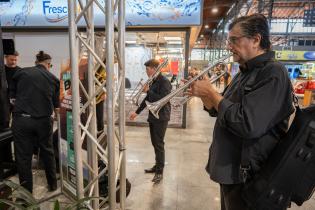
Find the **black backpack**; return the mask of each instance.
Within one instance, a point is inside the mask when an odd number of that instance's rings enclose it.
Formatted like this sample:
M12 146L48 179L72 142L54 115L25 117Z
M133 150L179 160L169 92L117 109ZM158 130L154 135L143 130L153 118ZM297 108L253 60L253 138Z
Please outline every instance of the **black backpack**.
M315 189L315 105L304 109L297 107L295 117L290 128L286 134L280 141L272 152L267 161L263 166L260 171L244 184L242 196L248 205L250 209L259 210L283 210L290 206L291 202L293 202L300 206L306 201L310 199Z
M105 175L100 176L99 181L99 195L102 197L107 198L109 194L108 183L109 185L109 178L107 173L103 174ZM120 181L119 179L117 183L116 196L116 202L119 203L120 201ZM131 189L131 185L130 181L126 178L126 196L127 198L130 193ZM100 172L107 166L101 161L100 160L98 164L99 166L99 172Z

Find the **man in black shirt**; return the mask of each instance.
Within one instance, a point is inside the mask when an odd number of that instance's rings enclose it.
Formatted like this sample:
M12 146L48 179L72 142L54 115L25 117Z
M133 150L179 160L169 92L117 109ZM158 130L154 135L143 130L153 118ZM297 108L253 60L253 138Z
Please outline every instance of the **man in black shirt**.
M14 138L15 152L20 184L31 192L33 187L31 166L33 151L35 147L39 146L41 155L40 155L43 159L49 191L57 190L56 171L56 165L54 155L52 142L53 120L52 115L54 110L56 115L59 107L59 80L51 73L49 71L51 67L51 57L42 51L40 51L36 58L36 66L22 69L17 71L13 76L12 83L10 90L10 98L14 103L12 129Z
M163 172L165 160L164 138L168 123L170 119L171 107L170 103L168 103L164 106L163 106L159 112L159 120L150 112L149 113L148 120L149 124L151 141L154 148L155 156L155 165L149 169L145 169L145 173L155 173L155 177L151 180L155 183L159 183L163 177ZM143 91L147 93L146 97L142 102L139 107L135 112L130 115L130 119L134 120L137 115L146 107L145 101L154 102L159 100L170 93L172 88L170 81L165 77L161 74L159 74L150 87L145 87ZM147 61L144 65L146 66L146 72L149 78L155 73L156 69L159 65L159 61L152 59Z
M19 54L16 50L13 54L9 54L5 55L5 68L7 84L8 92L7 90L8 102L9 100L9 90L13 76L17 70L21 69L17 64ZM13 109L13 105L10 103L9 105L10 107L9 111L10 110L8 118L9 120L11 117L11 113Z
M17 70L21 69L17 64L19 54L16 50L14 53L9 55L5 55L5 65L6 77L8 85L9 88L13 77L13 76Z
M207 79L195 82L188 91L189 95L197 96L201 98L204 104L205 108L211 116L216 115L217 119L214 127L213 140L209 153L209 160L206 169L212 180L220 184L221 198L221 210L244 210L249 209L241 196L241 192L243 184L246 180L245 171L250 174L257 173L270 154L279 139L286 131L288 125L287 121L290 115L294 110L292 104L292 87L285 68L282 64L274 60L274 52L270 51L271 45L269 38L269 32L268 23L265 17L259 14L254 15L237 18L229 25L228 44L228 48L233 54L233 59L240 64L240 71L233 79L222 95L218 94ZM249 157L249 163L244 164L242 151L246 151Z
M4 106L7 111L3 111L3 115L4 119L4 128L9 128L11 119L11 113L13 109L13 105L10 103L9 96L9 87L11 83L12 79L13 76L18 69L22 69L17 65L18 54L19 55L17 51L13 52L15 53L5 55L5 67L6 79L6 83L4 87L7 88L3 91L6 91L6 100L4 100L2 106ZM12 156L11 141L7 141L6 143L2 142L1 144L0 153L1 158L0 156L1 161L8 162L12 162Z

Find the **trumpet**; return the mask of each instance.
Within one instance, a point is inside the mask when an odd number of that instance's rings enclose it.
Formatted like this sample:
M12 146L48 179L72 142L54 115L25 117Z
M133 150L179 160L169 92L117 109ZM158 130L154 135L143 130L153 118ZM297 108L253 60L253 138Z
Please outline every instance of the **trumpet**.
M214 77L210 78L210 82L211 84L217 81L218 80L228 72L228 68L226 64L224 63L220 63L223 65L224 65L225 70L223 71L218 75ZM175 104L176 107L181 106L188 102L192 97L193 99L193 96L185 96L181 98L179 102ZM219 65L218 63L217 65Z
M191 79L181 87L173 91L169 94L163 98L158 101L150 103L151 102L145 101L145 102L150 112L158 119L159 119L159 112L162 107L166 104L174 97L183 91L187 88L195 81L205 74L211 69L220 64L226 64L223 62L231 56L231 54L227 54L229 55L224 56L219 59L213 64L212 64L206 68L196 76L195 77ZM217 80L217 79L221 77L221 73L220 75L212 80L212 82ZM188 101L186 98L186 102Z
M143 91L146 86L150 86L160 73L162 68L164 68L168 63L168 59L165 59L164 62L159 65L153 75L149 78L148 79L144 84L141 84L141 80L140 83L140 85L142 85L139 89L134 95L131 95L131 97L130 101L138 106L140 105L139 100L141 95ZM136 89L139 85L139 82L137 86Z
M142 77L136 86L133 90L131 94L130 93L130 97L127 98L130 98L126 101L130 102L134 101L133 100L132 101L133 97L137 91L137 89L138 91L140 87L141 89L143 85L142 84L143 79Z

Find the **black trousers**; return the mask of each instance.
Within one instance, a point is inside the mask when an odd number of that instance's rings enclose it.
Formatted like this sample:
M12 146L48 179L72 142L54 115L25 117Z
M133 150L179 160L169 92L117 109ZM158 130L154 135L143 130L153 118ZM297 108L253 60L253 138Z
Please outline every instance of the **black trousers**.
M14 139L15 155L19 177L20 184L24 187L29 191L32 192L33 185L32 176L32 158L34 146L35 147L39 146L42 159L43 159L46 176L47 181L48 185L55 185L57 181L56 176L56 166L52 141L53 121L50 117L40 118L36 118L17 116L13 116L12 128Z
M165 155L164 142L164 138L168 123L168 121L162 121L158 122L149 122L150 134L151 138L151 142L154 148L155 156L155 162L156 172L159 173L163 173L164 166L165 162Z
M228 185L224 184L220 184L220 188L221 206L221 210L249 210L241 196L242 184L232 184Z

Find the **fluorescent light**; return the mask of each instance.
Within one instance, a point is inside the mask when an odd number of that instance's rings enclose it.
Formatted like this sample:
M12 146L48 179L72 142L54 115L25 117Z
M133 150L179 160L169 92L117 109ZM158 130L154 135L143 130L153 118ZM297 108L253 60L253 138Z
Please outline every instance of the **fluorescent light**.
M165 37L163 38L167 41L180 41L181 39L181 37Z
M167 44L182 44L182 42L180 41L168 41Z
M132 41L131 39L130 41L126 41L127 44L136 44L136 41L134 40Z
M182 51L179 49L171 49L166 52L172 53L176 52L174 53L180 53Z

